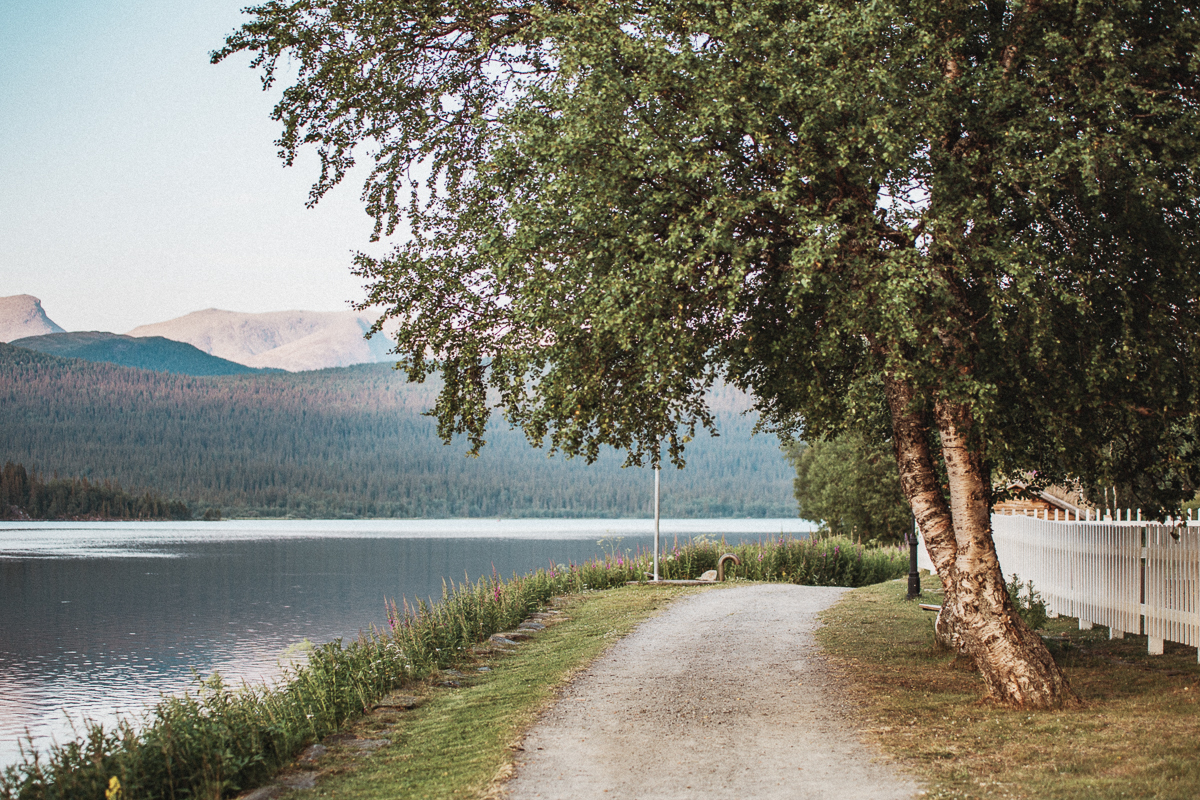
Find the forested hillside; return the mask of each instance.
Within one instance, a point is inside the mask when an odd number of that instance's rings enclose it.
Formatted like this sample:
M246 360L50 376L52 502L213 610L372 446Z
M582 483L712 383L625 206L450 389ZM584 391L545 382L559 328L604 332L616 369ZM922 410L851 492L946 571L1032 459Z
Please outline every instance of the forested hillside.
M155 336L142 338L97 331L56 333L19 339L10 342L13 346L67 358L79 358L87 361L112 363L132 367L188 375L231 375L256 373L260 370L210 355L189 344Z
M148 492L138 497L123 491L120 486L108 481L97 483L78 478L45 480L35 472L29 473L23 465L7 462L0 471L0 520L20 519L49 520L173 519L178 520L191 519L191 512L182 501L164 499Z
M412 385L385 364L308 372L209 377L175 375L62 359L0 344L0 458L36 467L40 471L118 482L132 492L151 491L190 502L196 510L217 506L227 515L334 517L363 516L445 517L464 516L642 516L651 514L652 474L648 469L620 469L621 456L609 452L594 466L531 449L522 435L498 421L481 458L466 458L464 442L443 447L425 410L432 405L436 384ZM721 438L701 437L689 447L686 470L663 470L663 513L667 516L793 516L792 474L773 436L750 436L753 419L741 415L746 397L725 388L712 396Z

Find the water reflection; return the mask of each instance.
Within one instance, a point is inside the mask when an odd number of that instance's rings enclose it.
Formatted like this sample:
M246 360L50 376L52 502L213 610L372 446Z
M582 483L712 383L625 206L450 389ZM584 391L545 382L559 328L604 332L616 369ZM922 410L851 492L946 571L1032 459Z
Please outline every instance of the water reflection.
M649 522L634 520L453 520L437 521L169 523L0 524L0 765L17 759L17 740L28 730L40 747L70 731L68 719L110 720L118 713L137 713L161 693L177 693L188 687L194 675L217 671L234 680L256 680L274 675L281 652L304 638L317 642L350 637L384 621L384 598L440 596L443 580L475 579L494 570L505 576L553 563L587 560L607 548L633 549L650 546ZM806 530L801 520L666 521L666 537L724 533L732 541Z

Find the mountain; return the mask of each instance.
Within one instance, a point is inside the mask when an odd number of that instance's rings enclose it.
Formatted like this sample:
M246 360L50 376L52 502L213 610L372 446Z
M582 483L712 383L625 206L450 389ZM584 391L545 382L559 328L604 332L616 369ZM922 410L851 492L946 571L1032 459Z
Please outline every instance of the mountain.
M437 436L435 421L422 413L432 405L441 386L435 379L412 385L386 364L373 364L305 372L203 377L170 374L60 358L0 343L0 462L20 462L44 475L70 475L94 481L112 480L134 494L149 491L188 502L194 509L217 507L227 515L324 518L355 517L647 517L651 512L653 480L649 469L622 469L622 455L607 449L595 464L554 456L529 445L522 433L497 420L479 459L465 457L467 445L460 437L446 447ZM755 417L741 413L749 407L747 396L725 386L709 395L720 438L700 434L687 446L685 470L663 469L663 514L678 517L790 517L796 514L791 471L773 435L750 436Z
M304 371L389 360L390 341L382 334L366 341L364 335L374 322L370 317L353 311L338 312L288 311L260 313L244 313L208 309L163 322L140 326L128 333L135 337L160 336L192 345L206 353L251 367Z
M196 376L234 375L259 372L254 368L208 354L189 344L160 337L136 337L96 331L86 332L65 332L22 338L9 343L15 346L65 358L76 358L94 362L107 362L129 367Z
M0 342L8 342L20 338L62 332L65 330L48 318L41 306L40 300L34 296L23 294L0 298Z

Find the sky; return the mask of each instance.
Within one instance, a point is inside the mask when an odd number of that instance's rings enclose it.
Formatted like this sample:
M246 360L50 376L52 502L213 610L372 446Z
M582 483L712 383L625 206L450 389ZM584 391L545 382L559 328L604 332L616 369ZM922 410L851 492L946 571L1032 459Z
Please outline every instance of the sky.
M354 250L385 251L385 245L369 245L372 223L359 200L361 181L339 186L314 209L306 208L309 187L318 174L312 154L285 169L277 156L278 126L268 118L277 95L265 92L244 54L212 66L208 56L244 18L240 11L249 0L66 0L62 2L0 0L0 295L29 294L39 297L48 316L66 329L120 332L206 308L251 312L293 309L344 310L363 296L362 284L349 271Z

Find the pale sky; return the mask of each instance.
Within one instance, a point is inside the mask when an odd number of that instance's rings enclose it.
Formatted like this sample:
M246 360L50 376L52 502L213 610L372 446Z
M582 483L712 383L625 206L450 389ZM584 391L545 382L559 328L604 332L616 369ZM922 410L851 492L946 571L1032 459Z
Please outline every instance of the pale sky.
M359 281L348 273L353 250L367 249L372 223L359 202L360 182L346 183L314 209L305 208L308 190L316 175L314 158L286 170L276 156L277 125L268 119L275 95L266 94L244 55L213 67L208 56L239 23L248 0L107 0L103 2L0 0L0 295L29 294L39 297L48 316L67 330L104 330L118 332L210 307L249 312L291 309L343 310L363 293Z

